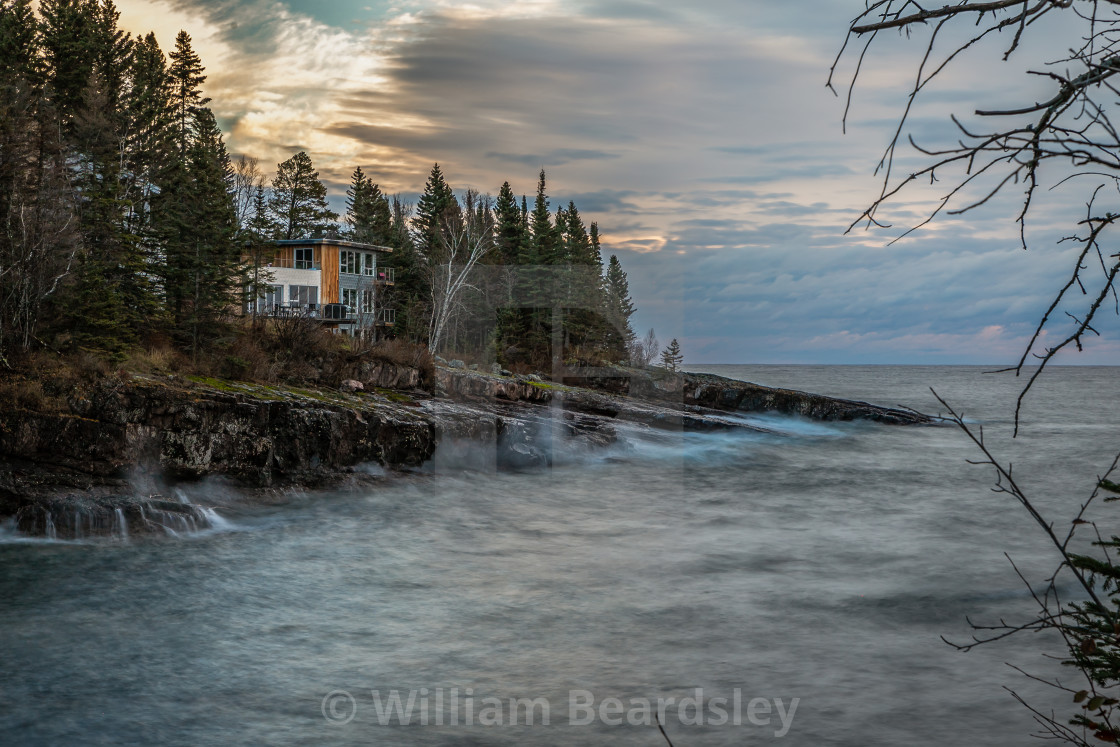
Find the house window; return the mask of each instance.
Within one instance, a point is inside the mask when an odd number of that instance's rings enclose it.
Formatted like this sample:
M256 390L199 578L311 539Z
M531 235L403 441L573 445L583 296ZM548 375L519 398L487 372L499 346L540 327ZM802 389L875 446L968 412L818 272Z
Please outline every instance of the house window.
M340 252L340 272L347 274L359 274L359 266L360 262L359 253L354 251L344 250Z
M364 252L362 255L362 274L368 276L373 276L375 273L375 255L370 252Z
M357 308L358 294L357 289L342 289L342 303L347 306L348 309L352 311Z
M263 296L258 297L257 302L257 308L261 311L268 311L272 310L283 303L283 285L267 285Z
M313 269L313 248L298 248L294 250L294 269Z
M371 314L374 310L374 292L371 290L363 290L361 296L361 312L364 314Z
M294 285L289 285L289 304L305 307L309 304L318 304L318 287L314 286Z

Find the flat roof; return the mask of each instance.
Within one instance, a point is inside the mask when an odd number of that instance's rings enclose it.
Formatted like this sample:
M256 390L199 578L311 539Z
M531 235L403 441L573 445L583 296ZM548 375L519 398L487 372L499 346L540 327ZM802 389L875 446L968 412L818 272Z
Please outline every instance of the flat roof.
M276 240L273 242L279 246L293 246L324 245L337 246L351 249L369 251L378 251L386 253L391 253L393 249L389 247L337 239L318 238L314 239L298 239Z

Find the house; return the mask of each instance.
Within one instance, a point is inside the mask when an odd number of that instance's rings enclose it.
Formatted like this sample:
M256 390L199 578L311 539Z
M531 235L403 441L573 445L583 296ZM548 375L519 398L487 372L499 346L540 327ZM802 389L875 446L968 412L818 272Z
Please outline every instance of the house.
M343 332L352 333L394 326L395 313L386 303L385 292L395 281L394 268L383 267L378 258L391 252L392 248L336 239L294 239L275 241L275 254L262 267L271 277L252 307L251 312L269 316L308 316Z

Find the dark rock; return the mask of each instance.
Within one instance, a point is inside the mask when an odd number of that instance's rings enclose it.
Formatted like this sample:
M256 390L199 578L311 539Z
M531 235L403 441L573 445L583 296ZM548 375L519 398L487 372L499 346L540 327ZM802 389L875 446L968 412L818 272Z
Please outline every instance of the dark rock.
M532 469L552 464L569 454L601 448L617 440L616 424L675 431L756 430L728 413L772 411L825 420L868 419L891 424L929 423L931 419L919 413L697 374L611 369L583 379L609 381L612 389L622 380L631 396L542 382L539 376L511 377L466 370L436 368L436 386L443 396L361 396L334 391L317 392L226 382L193 383L154 377L106 378L75 391L68 400L69 412L52 413L0 408L0 518L14 518L21 531L61 537L120 534L123 525L141 532L199 526L199 512L176 503L130 497L157 491L168 483L224 476L240 487L322 486L369 464L391 469L417 468L462 444L473 465L481 454L495 469ZM387 364L370 364L362 370L365 388L416 387L421 379L418 370Z

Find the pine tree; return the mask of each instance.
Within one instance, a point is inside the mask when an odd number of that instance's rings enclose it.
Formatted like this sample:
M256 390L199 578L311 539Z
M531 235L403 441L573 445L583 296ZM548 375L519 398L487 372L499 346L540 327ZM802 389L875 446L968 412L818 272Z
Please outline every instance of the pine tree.
M392 238L392 215L388 199L381 191L378 185L367 178L359 165L354 171L350 188L347 191L347 203L346 221L348 225L347 236L350 240L377 245L388 245Z
M195 122L194 115L195 110L208 104L210 99L202 96L201 86L205 81L204 68L198 55L194 52L190 35L184 31L180 31L176 37L175 48L168 56L171 62L168 71L170 87L170 100L174 122L174 139L180 155L184 156L191 143L191 129Z
M673 372L677 372L683 362L683 356L681 353L679 344L677 339L673 338L667 347L662 351L661 358L661 362L662 366Z
M76 141L83 143L84 166L74 179L81 194L80 231L84 249L74 291L74 303L62 310L60 321L73 331L73 340L79 347L117 357L138 343L144 333L152 328L158 318L158 302L142 238L130 230L127 218L130 206L119 159L123 138L114 125L120 120L109 107L99 76L93 72L84 102L71 127Z
M495 206L497 255L503 264L510 265L517 264L520 252L526 238L522 223L522 216L509 182L507 181L502 184Z
M79 246L75 216L77 210L57 121L44 94L41 40L37 22L28 0L16 0L0 3L0 269L0 365L6 364L10 352L27 349L37 334L43 307L57 297Z
M41 48L37 22L29 0L16 0L0 4L0 80L4 86L17 86L36 87L39 82Z
M87 88L94 69L94 58L90 28L93 22L91 17L89 0L41 0L39 6L42 47L46 77L46 82L50 84L51 103L65 131L69 132L70 123L82 107Z
M164 259L161 267L167 302L177 337L197 356L206 330L212 328L230 306L237 304L243 269L239 250L234 241L236 226L234 206L228 188L230 173L229 158L212 113L204 107L192 112L192 136L185 160L175 162L166 175L154 207Z
M326 199L326 188L320 181L309 156L303 150L279 165L272 184L272 196L269 207L277 226L276 239L322 238L334 228L338 215L329 209Z
M111 0L91 0L89 4L89 28L93 59L93 67L100 79L106 110L116 117L124 117L124 99L128 95L127 86L134 50L134 42L129 35L118 27L120 14Z
M439 251L441 230L446 222L455 220L460 208L452 190L445 180L438 163L431 170L423 192L416 206L416 217L414 221L417 248L424 257L431 257Z
M530 254L522 263L532 265L544 265L555 264L557 260L555 234L553 228L546 189L546 175L543 168L540 172L534 207L529 219L532 240L529 246Z
M265 285L273 280L271 273L264 266L274 255L272 239L276 229L268 210L264 186L259 183L254 191L251 208L243 231L238 234L243 244L249 265L247 271L250 276L247 283L249 296L245 300L253 305L263 295Z
M604 290L606 314L607 320L610 325L607 343L611 349L623 355L635 338L629 319L636 310L629 294L628 279L616 255L611 255L604 279Z
M417 249L411 228L414 207L399 196L395 195L391 200L392 223L390 246L395 251L384 259L385 266L395 268L396 281L386 301L396 310L396 323L393 329L394 335L416 342L424 340L428 330L429 304L430 295L424 268L423 259Z
M152 33L136 42L132 59L129 94L125 103L128 119L128 169L138 191L136 212L142 215L159 173L165 168L172 151L172 107L169 92L170 84L165 57ZM140 226L144 221L138 220Z

